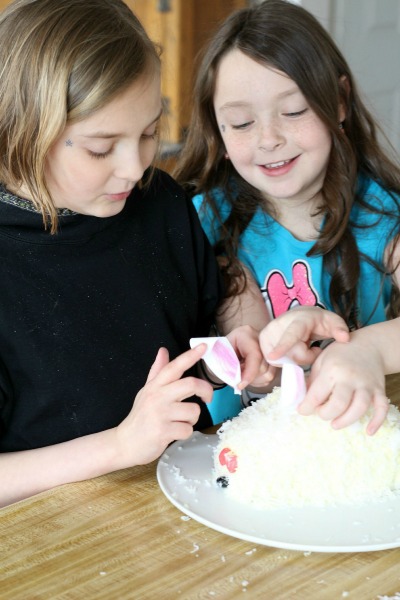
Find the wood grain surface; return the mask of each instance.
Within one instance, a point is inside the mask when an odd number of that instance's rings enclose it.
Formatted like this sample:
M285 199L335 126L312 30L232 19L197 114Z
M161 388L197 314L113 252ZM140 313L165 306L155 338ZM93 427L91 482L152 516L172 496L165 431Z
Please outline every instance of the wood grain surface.
M312 553L275 549L257 545L222 534L186 517L168 501L158 487L155 462L149 465L124 470L84 482L60 487L15 504L0 511L0 600L121 600L218 599L259 598L267 600L369 600L394 598L400 591L400 549L357 553ZM400 374L388 377L388 396L400 406Z

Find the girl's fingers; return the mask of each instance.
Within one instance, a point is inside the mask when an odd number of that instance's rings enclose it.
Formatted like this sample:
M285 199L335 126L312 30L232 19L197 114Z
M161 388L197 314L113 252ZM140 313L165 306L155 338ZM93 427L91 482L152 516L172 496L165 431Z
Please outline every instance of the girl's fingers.
M149 372L147 382L154 381L157 376L157 381L160 385L164 385L180 379L185 372L197 363L204 354L207 348L206 344L199 344L198 346L183 353L170 362L168 360L168 352L165 348L161 348L158 352L155 360Z
M367 433L370 435L374 435L384 421L388 413L389 407L389 400L383 392L379 392L375 394L373 402L374 411L373 416L370 421L367 427Z
M164 386L163 393L166 398L180 402L192 396L196 396L206 403L211 402L213 393L212 385L206 381L195 377L184 377Z
M269 384L275 377L277 372L277 368L263 361L259 369L257 376L248 383L244 378L237 387L240 391L249 385L256 388L263 388Z
M342 384L338 384L333 389L330 395L326 398L324 402L317 407L316 412L323 420L332 421L337 419L346 413L352 405L354 392L353 388L347 386Z
M250 353L246 356L245 361L242 365L241 381L238 387L239 389L243 389L249 385L261 375L267 372L268 367L262 358L261 352L253 352L255 353Z
M349 342L350 338L350 334L348 330L342 327L337 327L332 330L332 334L331 336L337 341L343 343Z
M166 366L169 362L169 354L166 348L161 347L158 351L156 358L151 367L146 381L149 382L157 376L164 366Z
M371 403L371 394L365 389L351 390L351 387L347 391L347 406L341 405L338 401L337 396L332 398L335 404L336 410L336 414L332 419L332 427L335 429L341 429L347 427L360 419L367 411Z
M292 348L301 342L307 345L313 340L332 338L339 342L349 342L350 336L347 326L341 317L329 311L315 307L302 307L293 309L281 317L279 317L270 323L260 334L260 343L264 356L268 357L275 360L292 350ZM291 317L295 319L279 334L279 332L283 327L282 323ZM273 339L277 341L272 342Z
M369 435L373 435L377 431L384 421L387 415L389 404L387 397L380 391L373 394L366 389L362 388L356 390L346 385L338 385L330 391L326 390L311 394L307 393L305 401L299 406L298 410L301 415L310 415L315 413L322 419L329 421L334 429L341 429L349 426L357 421L367 413L369 406L373 406L373 416L369 422L366 430Z
M200 407L197 403L193 402L183 402L175 403L171 411L170 416L172 422L181 422L190 424L193 427L197 422L199 418L200 414Z
M172 441L189 439L188 438L192 435L193 431L193 427L189 423L180 421L176 421L171 423L169 431L169 440L167 444Z
M321 348L317 347L318 346L308 347L305 343L300 342L295 344L291 350L286 355L300 365L308 365L313 364L316 359L321 352Z
M326 384L324 380L320 381L317 377L311 384L302 403L298 407L298 411L300 415L307 416L313 414L318 406L322 405L327 399L331 394L332 390L331 386Z
M260 333L260 345L263 353L266 358L276 359L280 358L288 352L295 344L304 339L304 336L308 337L307 334L307 328L304 321L296 320L288 326L286 330L281 334L277 342L273 344L269 341L270 335L268 327ZM273 321L269 327L272 329L275 325Z

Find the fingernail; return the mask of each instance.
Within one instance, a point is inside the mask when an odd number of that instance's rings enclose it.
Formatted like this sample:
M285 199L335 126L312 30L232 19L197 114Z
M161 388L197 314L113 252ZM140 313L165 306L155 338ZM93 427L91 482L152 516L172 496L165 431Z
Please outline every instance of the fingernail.
M207 349L207 345L205 343L201 343L193 348L193 350L197 351L200 354L205 353L203 352Z

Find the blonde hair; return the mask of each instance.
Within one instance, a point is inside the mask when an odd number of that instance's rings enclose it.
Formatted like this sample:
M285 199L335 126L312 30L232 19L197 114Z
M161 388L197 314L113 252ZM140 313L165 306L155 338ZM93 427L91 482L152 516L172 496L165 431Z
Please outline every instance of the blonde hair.
M57 211L45 182L45 163L48 152L67 124L84 119L103 107L122 91L142 76L152 74L160 65L158 48L151 42L139 21L122 0L14 0L0 15L0 150L2 158L0 165L0 181L11 188L17 189L23 184L29 191L35 208L42 213L45 226L50 226L52 234L57 230Z

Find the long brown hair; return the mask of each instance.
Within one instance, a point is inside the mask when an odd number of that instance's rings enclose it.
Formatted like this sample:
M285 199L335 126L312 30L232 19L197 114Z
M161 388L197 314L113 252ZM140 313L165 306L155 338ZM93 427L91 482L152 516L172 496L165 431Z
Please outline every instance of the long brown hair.
M0 15L0 164L0 181L11 189L26 185L36 209L42 213L44 222L54 234L57 226L57 212L45 182L45 163L49 150L68 123L85 119L106 104L140 77L152 74L159 66L159 50L150 40L139 21L122 0L14 0Z
M223 268L231 295L242 290L244 283L243 271L237 257L240 238L259 206L274 216L261 193L245 181L224 156L225 150L215 116L213 104L217 70L222 56L236 48L255 61L285 73L296 83L314 112L330 131L332 139L331 153L322 191L323 203L318 212L324 215L324 228L308 255L322 255L325 269L331 274L330 297L333 309L344 317L352 327L359 326L355 312L361 257L349 223L350 213L354 202L367 203L356 193L358 175L363 174L378 182L393 195L396 204L400 190L400 168L383 148L377 138L381 133L358 93L356 84L346 61L329 35L313 16L304 9L284 0L266 0L261 4L232 13L219 28L203 53L194 87L192 120L174 175L191 194L203 193L208 204L214 211L216 221L220 221L211 193L214 188L221 188L231 207L230 217L223 223L219 222L222 234L215 248L216 254L226 256ZM389 316L399 314L400 305L398 289L394 284ZM346 117L343 123L345 135L338 127L338 108L340 104L346 107ZM384 276L394 273L393 255L388 261Z

